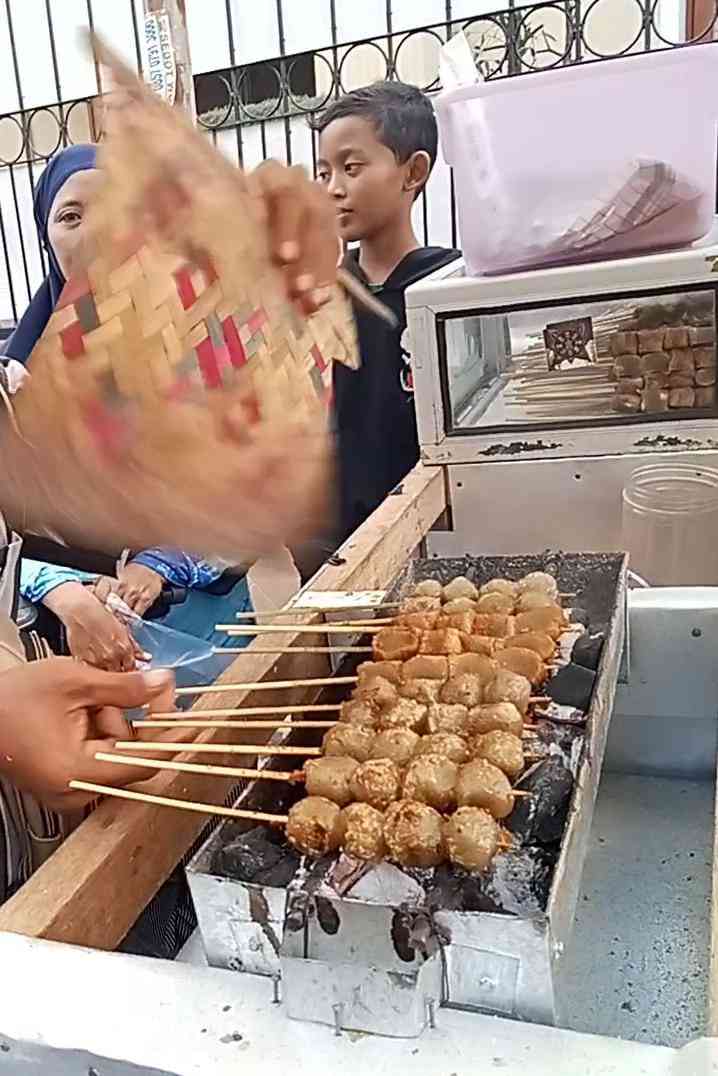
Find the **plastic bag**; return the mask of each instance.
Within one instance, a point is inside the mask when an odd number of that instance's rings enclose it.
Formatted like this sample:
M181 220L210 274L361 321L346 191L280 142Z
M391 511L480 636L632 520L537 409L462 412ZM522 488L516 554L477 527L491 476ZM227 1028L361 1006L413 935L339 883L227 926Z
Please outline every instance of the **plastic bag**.
M146 621L136 617L128 626L139 647L152 657L142 666L147 669L161 668L174 670L177 686L190 686L194 684L211 684L229 667L235 656L231 654L223 655L216 652L212 645L205 640L174 630L154 621Z
M156 669L173 669L178 687L212 684L233 662L235 655L218 653L212 645L207 641L165 626L158 622L144 620L135 613L116 595L111 593L106 602L107 607L127 626L145 659L138 662L140 668L145 670ZM191 705L193 700L188 700L185 705Z

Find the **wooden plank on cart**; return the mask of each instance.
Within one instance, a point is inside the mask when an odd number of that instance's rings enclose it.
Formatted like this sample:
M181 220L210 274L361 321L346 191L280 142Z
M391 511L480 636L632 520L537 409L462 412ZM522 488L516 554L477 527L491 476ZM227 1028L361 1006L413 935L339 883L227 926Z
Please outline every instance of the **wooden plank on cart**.
M145 906L198 837L207 820L193 813L159 808L143 803L104 800L23 888L0 909L0 930L103 949L116 948ZM404 482L401 492L390 496L338 553L337 563L323 567L306 590L386 589L446 508L444 469L418 466ZM279 656L260 654L238 658L218 680L227 684L320 677L329 673L328 655L290 652L292 645L320 645L325 637L295 633L290 625L286 632L273 638L277 646L286 646L289 651ZM193 775L163 771L137 788L156 795L216 804L222 804L234 782L207 775ZM222 707L310 704L319 691L298 687L289 691L233 692L222 695ZM237 731L243 742L265 744L275 730ZM226 742L227 729L202 731L198 743ZM191 711L197 714L216 707L218 695L201 696ZM320 623L321 613L298 614L298 624Z

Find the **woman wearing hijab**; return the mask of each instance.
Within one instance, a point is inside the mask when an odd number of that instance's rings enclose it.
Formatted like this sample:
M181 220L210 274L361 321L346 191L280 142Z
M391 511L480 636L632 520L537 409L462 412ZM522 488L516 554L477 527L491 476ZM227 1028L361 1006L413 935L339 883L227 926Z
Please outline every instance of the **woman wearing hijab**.
M228 565L196 558L178 550L152 549L139 553L118 569L116 578L102 578L92 587L96 578L75 570L24 559L21 568L20 592L27 602L47 607L64 625L69 653L101 668L127 670L135 665L136 647L127 629L104 605L112 590L138 615L143 617L169 588L178 588L187 595L156 621L166 626L219 646L235 641L215 632L215 624L233 620L236 612L252 611L246 575L227 571ZM25 375L24 369L55 308L67 280L73 272L83 237L85 209L101 182L94 145L76 145L63 150L49 162L35 189L34 213L38 236L48 258L48 273L4 349L10 383L17 386Z

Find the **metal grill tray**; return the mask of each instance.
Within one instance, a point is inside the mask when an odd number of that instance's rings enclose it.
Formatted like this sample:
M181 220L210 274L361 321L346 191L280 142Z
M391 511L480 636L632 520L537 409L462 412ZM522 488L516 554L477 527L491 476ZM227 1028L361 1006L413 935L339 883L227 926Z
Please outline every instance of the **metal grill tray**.
M411 560L399 574L386 596L398 599L415 582L430 577L445 582L460 574L480 583L497 576L515 578L536 570L547 570L556 576L561 592L575 594L569 604L587 611L592 631L605 631L606 639L578 759L570 809L545 908L524 917L494 912L434 911L434 922L448 943L441 954L441 1003L549 1023L555 1021L554 972L571 932L624 641L627 567L623 554L550 554L529 556ZM284 999L291 1016L333 1022L343 983L357 995L356 965L365 965L376 1005L362 996L363 1013L347 1016L344 1026L388 1034L418 1034L425 1021L423 1004L410 1005L412 991L420 991L432 958L412 969L413 979L404 978L402 1004L391 1011L392 991L375 989L376 967L383 965L382 974L399 984L390 928L395 907L349 898L331 899L339 929L330 935L314 919L304 939L284 932L286 888L246 884L217 874L214 867L217 851L250 827L228 821L211 836L188 867L188 875L210 964L284 978ZM285 809L303 793L298 788L276 788L274 782L258 782L244 791L241 803L259 809ZM305 732L291 732L287 742L319 742ZM345 696L344 689L331 687L320 701L334 701ZM340 672L350 672L358 661L345 661ZM392 1025L388 1031L386 1013L390 1014Z

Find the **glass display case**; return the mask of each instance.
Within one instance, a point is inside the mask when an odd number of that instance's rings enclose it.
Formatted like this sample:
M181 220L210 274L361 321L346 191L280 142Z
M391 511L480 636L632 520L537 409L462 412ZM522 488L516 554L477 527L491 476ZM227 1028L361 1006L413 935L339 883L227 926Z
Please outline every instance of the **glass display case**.
M716 265L718 250L705 247L668 254L498 277L469 278L456 262L411 288L407 300L415 366L417 406L422 444L438 444L449 438L508 437L545 430L588 430L716 420L718 413L716 394Z

